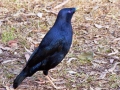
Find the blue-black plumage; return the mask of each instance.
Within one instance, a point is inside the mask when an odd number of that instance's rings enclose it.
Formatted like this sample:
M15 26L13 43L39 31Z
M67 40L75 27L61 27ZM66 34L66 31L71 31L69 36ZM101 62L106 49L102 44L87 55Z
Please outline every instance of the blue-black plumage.
M61 62L68 52L70 48L72 41L73 32L72 30L71 19L73 15L76 10L76 8L63 8L65 9L61 9L58 14L57 18L52 28L50 29L42 40L38 47L33 53L30 57L25 67L21 72L16 78L13 83L13 87L14 89L18 87L21 82L27 77L32 76L35 72L39 71L43 71L44 75L48 76L48 71L56 66Z

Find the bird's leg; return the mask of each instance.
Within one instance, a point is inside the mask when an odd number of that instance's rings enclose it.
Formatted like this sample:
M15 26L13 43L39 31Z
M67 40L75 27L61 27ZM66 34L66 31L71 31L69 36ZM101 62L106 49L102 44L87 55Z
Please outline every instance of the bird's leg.
M42 84L46 83L46 82L42 80L42 79L38 77L38 80L40 81L36 81L37 83Z
M56 79L52 78L49 74L48 77L53 81L59 81L63 79Z
M46 76L47 80L48 79L55 89L64 89L66 87L57 87L50 78L49 76Z

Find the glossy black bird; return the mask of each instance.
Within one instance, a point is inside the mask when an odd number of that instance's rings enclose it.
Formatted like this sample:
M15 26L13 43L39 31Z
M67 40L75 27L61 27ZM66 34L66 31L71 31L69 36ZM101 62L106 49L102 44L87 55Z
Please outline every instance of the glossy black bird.
M53 26L48 32L43 39L38 47L33 53L30 57L26 65L19 75L18 75L14 81L13 86L14 89L18 87L18 86L26 77L30 77L31 76L36 72L41 70L54 87L55 88L57 88L52 81L48 75L48 71L56 66L61 62L68 52L70 48L72 42L72 38L73 32L72 30L71 19L73 15L76 10L76 8L65 8L61 10L60 10L58 14L57 18Z

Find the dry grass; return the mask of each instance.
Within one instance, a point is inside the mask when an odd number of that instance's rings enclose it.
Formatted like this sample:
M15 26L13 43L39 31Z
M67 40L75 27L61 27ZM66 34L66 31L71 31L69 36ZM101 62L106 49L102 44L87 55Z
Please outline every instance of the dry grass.
M36 46L36 42L40 42L45 34L53 24L55 20L56 16L55 14L62 8L67 7L79 7L79 11L77 11L73 17L72 22L74 34L72 47L69 53L66 57L63 62L54 69L50 71L50 75L55 78L62 78L64 82L58 82L59 86L66 86L66 90L120 90L120 74L119 59L116 60L115 58L120 58L120 4L119 0L89 0L68 0L67 4L61 6L55 10L54 8L64 2L66 0L49 0L51 1L45 0L42 1L38 0L4 0L0 2L0 38L1 36L0 42L4 47L8 46L8 42L11 40L17 40L18 44L18 48L14 50L9 51L5 50L0 55L0 61L2 61L0 64L0 90L4 90L5 86L12 86L13 81L16 76L25 65L25 60L24 56L25 52L24 47L31 48L32 45ZM38 72L31 77L24 80L22 84L15 90L53 90L53 87L45 79L42 72ZM47 82L42 84L37 83L39 76L42 80ZM43 14L42 19L35 14L39 13L39 12ZM1 63L8 60L15 60L8 63ZM34 44L29 41L30 37L34 42ZM103 54L102 56L100 54L94 54L97 52ZM49 10L53 12L48 12L43 9ZM107 54L107 58L103 56ZM72 60L70 63L67 61ZM114 68L115 64L117 66Z

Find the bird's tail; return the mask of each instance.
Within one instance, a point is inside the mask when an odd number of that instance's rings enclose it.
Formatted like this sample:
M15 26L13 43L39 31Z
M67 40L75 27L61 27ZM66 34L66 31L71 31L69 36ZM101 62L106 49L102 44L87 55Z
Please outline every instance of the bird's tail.
M27 76L28 76L26 71L23 69L21 73L17 76L13 83L13 88L16 89Z
M27 67L24 68L21 72L16 78L13 83L13 88L16 89L26 77L31 76L37 71L38 71L40 66L41 66L41 62L39 63L35 66L31 68Z

